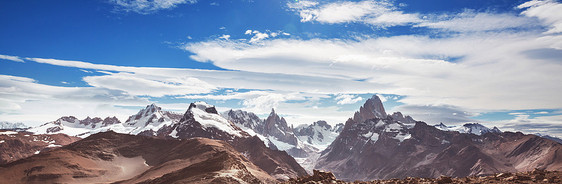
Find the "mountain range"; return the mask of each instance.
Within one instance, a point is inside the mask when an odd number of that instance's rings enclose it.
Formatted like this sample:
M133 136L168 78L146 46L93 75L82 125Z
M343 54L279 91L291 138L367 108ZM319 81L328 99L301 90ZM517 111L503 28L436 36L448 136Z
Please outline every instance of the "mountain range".
M562 144L534 135L501 131L496 127L488 128L481 124L471 123L460 126L430 125L397 112L388 115L379 97L375 95L364 103L356 113L344 123L332 125L323 120L294 127L274 110L264 119L253 113L240 110L229 110L220 114L214 106L203 102L191 103L183 114L166 111L154 104L149 105L123 122L114 117L78 119L70 115L23 131L0 131L0 147L7 148L1 151L0 173L11 173L14 177L9 180L30 183L41 181L79 183L99 180L104 173L113 173L103 182L132 183L167 183L175 181L190 182L196 181L232 183L265 183L303 176L315 169L330 171L338 178L348 181L413 177L438 177L442 175L460 177L491 174L499 172L512 172L527 171L537 168L551 170L562 170ZM121 173L111 169L130 162L131 172ZM185 145L201 147L201 150L189 150ZM202 164L209 167L200 171L194 168ZM57 160L58 164L50 165L47 160Z
M29 127L22 123L16 123L4 122L0 122L0 130L6 130L23 129L27 128Z

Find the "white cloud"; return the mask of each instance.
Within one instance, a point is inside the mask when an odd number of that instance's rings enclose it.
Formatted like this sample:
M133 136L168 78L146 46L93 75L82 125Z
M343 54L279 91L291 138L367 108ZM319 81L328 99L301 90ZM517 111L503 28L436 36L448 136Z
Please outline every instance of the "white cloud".
M33 58L25 58L28 60L53 65L97 70L102 73L109 75L118 74L113 72L129 73L148 80L164 81L169 79L178 78L187 78L191 77L199 79L219 88L252 89L276 90L302 92L322 94L333 94L346 92L351 93L369 93L378 90L387 88L388 86L350 80L346 79L330 77L308 76L302 75L244 71L224 71L196 69L163 68L145 67L129 67L109 65L97 64L79 61L73 61L53 59ZM208 50L209 52L224 53L223 51L217 50Z
M362 97L358 97L354 95L346 94L339 94L335 99L339 105L349 104L353 104L363 100L363 98Z
M436 124L443 123L447 125L460 125L471 122L479 122L471 118L472 117L478 115L478 113L469 111L458 107L446 105L402 105L386 111L389 113L398 111L403 113L404 115L408 115L418 121L423 121L430 125Z
M159 10L173 8L181 4L192 4L197 2L197 0L110 0L110 2L116 5L116 9L128 12L132 11L141 14L148 14L153 13Z
M290 100L304 100L313 96L318 96L318 95L298 93L299 92L267 91L248 91L250 92L235 93L231 92L223 95L188 95L180 98L195 99L225 100L230 100L235 99L242 100L242 105L244 106L244 110L256 113L261 114L269 113L272 108L278 108L280 104Z
M534 0L527 2L520 5L517 7L525 10L521 14L531 17L535 17L544 22L550 29L546 33L562 33L562 12L562 4L557 2L553 0Z
M250 43L253 43L258 42L267 38L269 38L269 34L267 33L263 33L259 31L255 30L249 33L248 32L247 30L245 34L251 35L255 35L250 39Z
M92 73L94 72L82 69L78 69L81 71L87 73Z
M500 130L507 131L511 131L513 132L518 131L529 134L536 133L540 133L544 135L548 135L562 137L562 115L547 116L543 116L532 118L530 118L530 115L523 114L521 115L517 115L514 119L510 120L503 121L493 122Z
M437 17L432 20L428 20L420 23L414 26L421 27L427 27L437 29L441 29L449 31L463 32L480 31L501 31L506 29L521 28L530 28L537 25L535 19L504 13L505 14L483 13L479 13L472 10L467 10L463 12L455 15L449 15L445 14Z
M287 3L287 6L291 9L302 9L315 6L318 5L318 2L303 0L299 0L299 1Z
M534 0L521 4L517 8L524 10L520 16L508 13L477 12L474 10L469 10L456 14L447 13L440 15L412 13L405 13L398 8L406 6L404 5L395 6L392 1L384 1L364 0L362 1L341 1L326 3L321 3L310 1L289 2L287 5L289 9L298 13L302 22L317 22L330 24L349 23L353 22L382 27L388 27L402 25L411 25L415 27L426 27L450 31L460 32L483 31L500 31L508 29L535 28L535 29L542 26L533 18L537 18L543 22L543 26L551 28L545 33L558 33L562 32L562 15L557 12L562 12L562 4L552 0Z
M441 38L431 38L427 36L401 36L370 38L355 40L329 39L313 39L307 40L279 38L263 40L258 44L248 43L240 41L210 41L188 44L184 48L193 53L192 59L203 62L210 62L222 68L233 70L261 73L299 75L314 77L325 77L346 80L363 80L377 89L369 93L395 94L405 96L400 102L412 105L453 105L468 109L495 110L513 110L522 109L561 108L562 100L562 86L554 84L562 83L562 65L554 58L538 57L528 54L529 51L545 49L554 52L561 52L556 46L562 42L562 36L542 36L534 30L517 32L474 32ZM461 58L453 62L448 62L449 58Z
M2 55L0 53L0 59L13 61L18 62L23 62L25 61L20 58L21 57L16 56Z
M219 39L230 40L228 39L232 36L228 35L223 35L219 37Z
M132 113L128 110L115 107L117 106L143 106L149 103L148 100L130 95L121 91L88 87L62 87L39 84L31 78L0 75L0 110L2 113L2 121L12 121L32 123L38 124L54 120L62 116L74 115L79 117L92 116L118 116L122 120ZM108 107L106 108L97 108L99 107Z
M118 90L124 91L133 95L143 95L155 97L161 97L165 95L178 95L202 93L208 93L217 88L205 82L193 77L177 78L163 78L159 80L150 79L149 77L143 78L132 74L122 73L99 76L88 76L83 79L90 85L96 87Z
M397 9L392 3L385 1L364 0L359 2L346 1L336 2L320 5L316 3L305 1L306 2L288 3L288 7L292 10L298 12L302 22L307 22L316 21L316 22L332 24L343 23L357 22L382 27L386 27L400 25L406 25L412 23L420 22L421 20L418 14L409 14L395 9Z

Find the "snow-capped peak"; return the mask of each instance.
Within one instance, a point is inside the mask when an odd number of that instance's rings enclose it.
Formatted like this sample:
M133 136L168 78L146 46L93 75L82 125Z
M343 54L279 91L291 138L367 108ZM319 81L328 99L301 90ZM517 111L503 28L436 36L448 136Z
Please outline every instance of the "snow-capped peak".
M127 120L123 125L123 128L118 126L112 127L117 132L121 132L135 135L140 133L147 134L156 135L157 131L164 127L169 127L173 124L179 121L181 115L161 110L163 109L155 104L151 104L142 109L135 115L130 116Z
M433 126L437 128L437 129L444 130L448 128L446 125L441 122L439 122L441 123Z
M217 110L216 110L215 106L205 103L207 102L200 101L199 102L191 103L188 110L191 110L193 108L199 109L205 112L209 113L218 114Z
M445 124L441 123L433 126L439 129L445 131L456 131L460 133L466 133L470 134L481 135L489 132L492 133L501 133L501 132L496 126L491 129L485 126L478 123L468 123L461 126L446 126Z
M242 130L237 127L231 122L225 118L218 114L218 113L214 106L201 101L199 102L191 103L184 117L180 123L185 123L182 121L187 121L193 119L204 127L207 128L213 127L218 129L231 135L238 136L238 137L243 136Z
M103 131L116 124L119 125L121 124L117 118L113 117L108 117L104 119L97 117L94 118L88 117L82 120L80 120L73 116L64 116L54 121L46 123L40 126L32 128L26 131L32 132L36 134L54 134L61 133L66 134L72 136L79 136L84 137L88 135L92 132L98 132L103 129Z
M159 119L163 117L162 113L161 108L154 104L149 105L145 107L147 108L141 109L137 114L130 116L126 121L124 126L143 127L147 125L151 122L157 121Z

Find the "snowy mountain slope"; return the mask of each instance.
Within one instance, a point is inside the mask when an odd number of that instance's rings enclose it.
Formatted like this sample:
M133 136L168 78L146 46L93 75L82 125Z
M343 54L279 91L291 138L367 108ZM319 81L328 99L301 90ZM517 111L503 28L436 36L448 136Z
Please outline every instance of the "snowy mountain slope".
M116 131L117 132L125 133L135 135L140 134L157 136L157 131L166 126L170 127L173 123L178 123L182 116L183 115L175 113L161 110L161 107L156 106L155 104L151 104L144 109L140 110L137 114L130 116L125 123L123 123L124 130Z
M228 141L232 141L236 137L247 137L251 136L225 118L219 115L214 106L208 104L204 102L197 102L195 103L191 103L187 110L180 121L171 126L171 129L164 131L165 134L171 137L177 138L204 137Z
M54 134L61 133L72 136L77 136L82 138L86 137L92 133L92 131L97 132L97 130L106 129L112 126L116 125L120 125L122 123L115 117L109 117L102 119L98 117L92 118L88 117L82 120L80 120L73 116L64 116L54 121L46 123L40 126L28 129L27 131L32 132L36 134Z
M259 137L267 146L273 149L285 151L297 160L297 162L309 172L311 172L321 151L329 145L343 128L343 124L339 124L333 127L329 125L324 121L319 121L309 125L302 125L296 128L290 127L284 118L279 116L273 108L267 119L261 119L256 115L252 113L239 110L230 110L221 114L251 135Z
M326 149L337 136L341 130L344 124L340 123L333 127L325 121L317 121L312 124L308 125L301 125L295 128L294 131L295 134L299 140L306 144L308 144L320 150Z
M501 132L496 126L491 129L485 126L478 123L468 123L461 126L447 126L442 123L441 123L437 125L434 125L437 129L445 131L455 131L461 133L466 133L470 134L481 135L487 133L501 133Z
M140 110L137 114L130 116L126 122L122 123L115 117L108 117L102 120L103 119L97 117L93 118L88 117L84 120L80 120L73 116L68 116L62 117L52 122L46 123L40 126L29 129L28 131L38 134L54 134L61 133L72 136L77 136L83 138L88 137L88 136L99 132L103 132L111 130L120 133L137 135L137 134L157 136L157 131L164 127L169 126L179 121L182 115L171 112L163 111L153 103L145 108Z
M4 122L0 122L0 130L6 130L21 129L28 128L28 126L22 123L16 123Z
M253 136L257 136L265 142L268 147L279 150L287 151L294 148L298 147L298 140L294 134L291 127L288 126L284 118L277 115L273 109L269 116L265 119L260 119L255 113L238 110L230 110L223 113L222 112L222 116L229 120L239 127Z

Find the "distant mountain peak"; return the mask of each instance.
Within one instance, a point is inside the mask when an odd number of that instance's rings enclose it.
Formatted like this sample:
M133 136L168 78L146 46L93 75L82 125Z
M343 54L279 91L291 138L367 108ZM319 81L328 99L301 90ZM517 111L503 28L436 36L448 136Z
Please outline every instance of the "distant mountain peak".
M215 107L215 106L205 103L207 102L200 101L198 102L191 103L188 109L189 110L193 109L191 108L196 108L201 110L207 112L207 113L218 114L218 112Z
M199 102L191 103L187 110L184 114L180 121L172 126L172 131L169 135L175 138L206 137L211 138L225 140L231 140L235 137L245 137L249 136L248 134L233 123L219 114L214 106L201 101Z
M355 113L355 114L353 119L357 122L361 122L368 119L373 119L375 118L384 119L388 116L387 115L381 100L380 99L377 95L373 95L372 97L365 102L363 106L361 106L359 111Z
M152 112L159 111L161 110L161 107L158 106L154 103L153 103L149 105L146 105L148 106L144 109L148 112Z
M499 130L496 126L491 129L479 123L467 123L461 126L448 126L442 123L433 126L440 130L447 131L455 131L461 133L480 135L490 132L491 133L500 133L503 131Z
M313 122L313 125L315 125L326 128L326 129L330 129L332 128L331 125L329 125L326 121L322 120L318 120L320 121Z
M30 127L20 122L16 123L4 122L0 122L0 129L16 129L27 128Z

